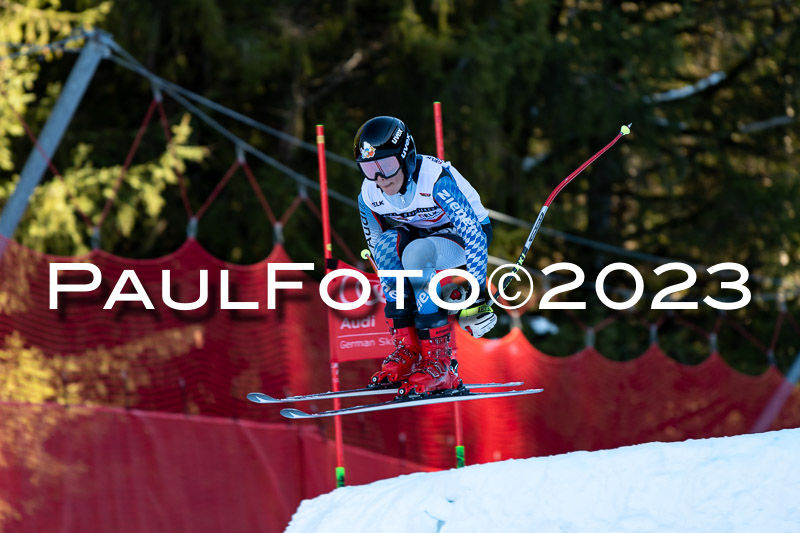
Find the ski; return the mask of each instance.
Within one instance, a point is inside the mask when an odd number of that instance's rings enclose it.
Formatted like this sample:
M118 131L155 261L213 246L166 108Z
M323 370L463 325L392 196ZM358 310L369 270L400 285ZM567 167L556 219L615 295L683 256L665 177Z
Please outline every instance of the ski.
M270 404L309 401L322 399L347 398L363 396L397 394L400 392L398 386L384 388L376 387L369 387L332 392L327 392L278 398L259 392L252 392L247 395L247 399L254 403L265 404ZM523 382L507 382L503 383L488 383L470 384L464 385L469 389L503 388L508 387L515 387L523 385Z
M442 393L431 396L418 396L400 397L384 402L313 413L309 413L293 408L286 408L281 410L281 415L289 419L313 419L341 415L354 414L393 409L454 402L526 395L543 392L543 389L530 389L495 392L474 393L469 391L463 392L457 389L450 393Z

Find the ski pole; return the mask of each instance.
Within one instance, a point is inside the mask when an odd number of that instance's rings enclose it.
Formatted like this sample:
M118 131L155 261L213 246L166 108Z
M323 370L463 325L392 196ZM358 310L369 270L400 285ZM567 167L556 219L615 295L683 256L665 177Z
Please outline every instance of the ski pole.
M498 296L503 293L509 284L512 277L519 269L523 263L545 215L550 205L560 191L571 181L600 156L616 143L621 137L630 133L631 124L622 126L617 136L603 148L595 154L569 175L551 192L540 211L524 246L521 254L510 274L506 276L501 288L500 287L494 294L492 299L497 300Z
M378 268L371 255L371 252L367 249L363 249L360 254L362 259L364 260L368 260L376 275L378 275Z

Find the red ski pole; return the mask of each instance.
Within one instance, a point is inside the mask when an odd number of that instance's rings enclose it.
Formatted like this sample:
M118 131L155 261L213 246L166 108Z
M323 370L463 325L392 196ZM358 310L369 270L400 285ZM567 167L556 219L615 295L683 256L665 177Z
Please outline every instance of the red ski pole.
M510 274L506 276L502 286L493 295L494 301L505 290L510 282L512 277L519 269L523 263L545 215L550 205L557 195L565 186L582 172L587 167L616 143L621 137L630 133L630 128L633 124L628 124L627 126L623 125L616 137L603 148L596 153L568 176L551 192L540 211L524 246L522 252ZM469 310L476 314L480 311L480 307Z

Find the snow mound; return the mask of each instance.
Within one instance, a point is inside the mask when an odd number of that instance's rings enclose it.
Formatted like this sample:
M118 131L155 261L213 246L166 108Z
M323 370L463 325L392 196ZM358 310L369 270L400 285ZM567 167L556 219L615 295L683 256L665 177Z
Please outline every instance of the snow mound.
M670 443L652 443L595 452L577 452L549 457L512 460L438 472L407 475L362 486L345 487L301 503L285 533L365 532L376 533L553 532L666 532L685 531L708 532L800 532L800 428L768 433Z

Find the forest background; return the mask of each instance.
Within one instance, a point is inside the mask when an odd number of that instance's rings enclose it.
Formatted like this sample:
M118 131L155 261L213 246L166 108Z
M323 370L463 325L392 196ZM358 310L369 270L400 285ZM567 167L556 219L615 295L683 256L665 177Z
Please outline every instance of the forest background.
M785 0L623 2L601 1L274 1L222 2L218 0L118 1L0 0L0 207L9 199L32 146L14 112L40 132L76 59L81 40L50 49L35 49L74 35L77 29L102 29L156 75L297 138L314 143L314 124L325 124L328 151L350 158L354 133L370 117L385 114L401 117L414 133L419 153L435 154L432 101L443 102L445 156L473 183L488 208L531 222L553 187L631 121L634 130L559 195L543 224L569 236L539 235L525 265L540 269L561 260L577 264L586 272L587 288L568 293L567 299L587 301L587 310L572 312L590 325L612 314L594 295L594 278L605 265L619 260L633 264L645 277L646 293L640 304L596 335L595 347L610 359L625 360L643 354L651 338L643 322L665 314L648 309L653 293L686 277L652 274L656 264L577 243L569 235L632 251L704 266L733 260L749 268L754 301L729 316L766 343L783 308L796 315L800 280L800 243L797 104L800 91L800 4ZM77 214L75 206L97 221L153 94L148 79L108 61L102 62L53 160L64 181L48 174L35 193L14 238L25 246L47 253L73 256L90 251L92 231ZM174 168L185 174L195 210L206 199L236 156L234 146L169 97L164 99L176 146L172 155L157 125L149 128L103 227L101 248L127 258L159 257L177 249L186 238L187 221ZM248 264L265 258L273 246L274 230L242 175L231 180L200 222L197 238L212 254L227 261ZM536 347L552 355L569 355L583 347L586 337L564 311L533 311L518 322ZM236 135L301 174L317 179L316 155L225 117L218 119ZM301 208L283 231L287 252L296 261L314 261L321 273L321 234L316 216ZM665 317L659 330L659 344L672 358L693 365L709 356L708 340ZM718 338L721 355L739 371L755 374L765 371L770 360L729 330ZM251 161L258 183L278 213L298 194L297 183L275 169ZM515 260L530 229L495 221L490 255ZM355 208L333 201L332 224L352 249L361 250L364 242ZM355 199L361 179L351 166L328 163L330 188ZM773 360L784 373L800 351L800 337L790 328L783 328ZM680 294L687 299L738 297L719 288L720 279L700 271L694 288ZM698 311L674 312L709 330L720 313L701 303ZM558 333L538 333L530 319L539 316L558 326ZM632 288L629 276L610 276L607 285ZM492 335L501 336L515 321L507 317Z

